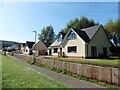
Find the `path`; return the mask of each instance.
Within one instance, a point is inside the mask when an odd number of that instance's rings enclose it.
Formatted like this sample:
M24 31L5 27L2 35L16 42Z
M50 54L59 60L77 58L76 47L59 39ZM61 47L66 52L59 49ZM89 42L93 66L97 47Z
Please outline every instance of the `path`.
M102 88L104 87L91 83L80 80L78 80L72 77L64 75L64 74L57 73L44 68L33 65L31 65L15 57L11 56L8 56L14 60L16 60L20 62L20 63L25 65L29 67L38 71L39 72L44 73L44 74L56 79L60 81L64 82L73 86L76 88Z

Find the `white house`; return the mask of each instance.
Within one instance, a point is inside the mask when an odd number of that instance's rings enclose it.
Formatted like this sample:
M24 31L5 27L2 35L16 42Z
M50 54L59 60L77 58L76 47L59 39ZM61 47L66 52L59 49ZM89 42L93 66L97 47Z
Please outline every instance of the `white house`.
M57 56L58 54L58 52L63 52L61 43L62 43L63 40L66 34L67 33L60 32L57 37L57 38L50 46L49 48L48 46L48 54L51 55Z
M109 49L110 43L106 33L102 25L98 25L94 26L91 26L93 27L85 28L80 30L76 29L73 29L73 28L68 31L64 37L62 34L58 35L58 37L52 45L50 45L49 50L49 52L52 54L50 55L58 56L58 53L63 53L60 55L68 57L74 57L85 58L94 57L94 58L102 56L109 56Z
M27 54L31 55L32 53L32 46L36 43L31 41L26 41L25 46L23 46L22 51L23 49L23 54Z

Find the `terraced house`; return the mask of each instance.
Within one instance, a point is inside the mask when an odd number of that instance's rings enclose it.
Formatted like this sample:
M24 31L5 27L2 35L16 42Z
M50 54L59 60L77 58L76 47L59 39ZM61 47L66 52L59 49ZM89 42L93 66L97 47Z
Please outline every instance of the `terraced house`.
M49 55L57 56L70 57L87 58L94 57L94 58L102 56L106 57L109 56L109 49L110 43L106 33L102 25L97 25L95 26L94 26L87 28L82 29L78 30L80 29L75 29L73 28L69 29L67 33L66 34L64 33L59 33L57 39L50 45L49 50Z

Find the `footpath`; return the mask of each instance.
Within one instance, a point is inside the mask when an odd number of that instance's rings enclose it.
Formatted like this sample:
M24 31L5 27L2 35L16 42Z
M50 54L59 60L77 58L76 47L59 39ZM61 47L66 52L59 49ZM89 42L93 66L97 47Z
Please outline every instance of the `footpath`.
M21 63L22 64L27 66L33 69L46 75L56 79L60 81L68 84L76 88L92 88L90 89L96 88L97 90L101 89L100 90L104 88L105 89L104 87L91 83L80 80L78 80L72 77L64 75L64 74L57 73L44 68L33 65L31 65L27 63L22 60L12 56L8 56L11 58L14 60L15 60Z

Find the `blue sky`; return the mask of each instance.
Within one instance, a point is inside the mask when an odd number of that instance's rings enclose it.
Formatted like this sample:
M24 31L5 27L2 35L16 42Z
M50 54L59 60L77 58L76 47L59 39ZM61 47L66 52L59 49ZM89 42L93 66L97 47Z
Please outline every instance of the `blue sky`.
M74 19L75 18L80 18L81 16L85 16L90 19L92 19L99 23L105 25L111 18L113 21L118 19L118 3L116 2L110 2L112 3L106 2L83 2L85 3L81 2L73 3L72 2L62 3L58 2L54 3L47 2L41 3L43 2L25 2L17 3L13 2L9 3L5 2L7 3L0 3L0 28L1 26L0 31L2 32L0 35L0 40L7 40L21 42L30 41L34 41L34 35L33 30L35 30L39 33L40 33L42 28L48 25L52 25L56 34L62 29L64 28L69 21Z

